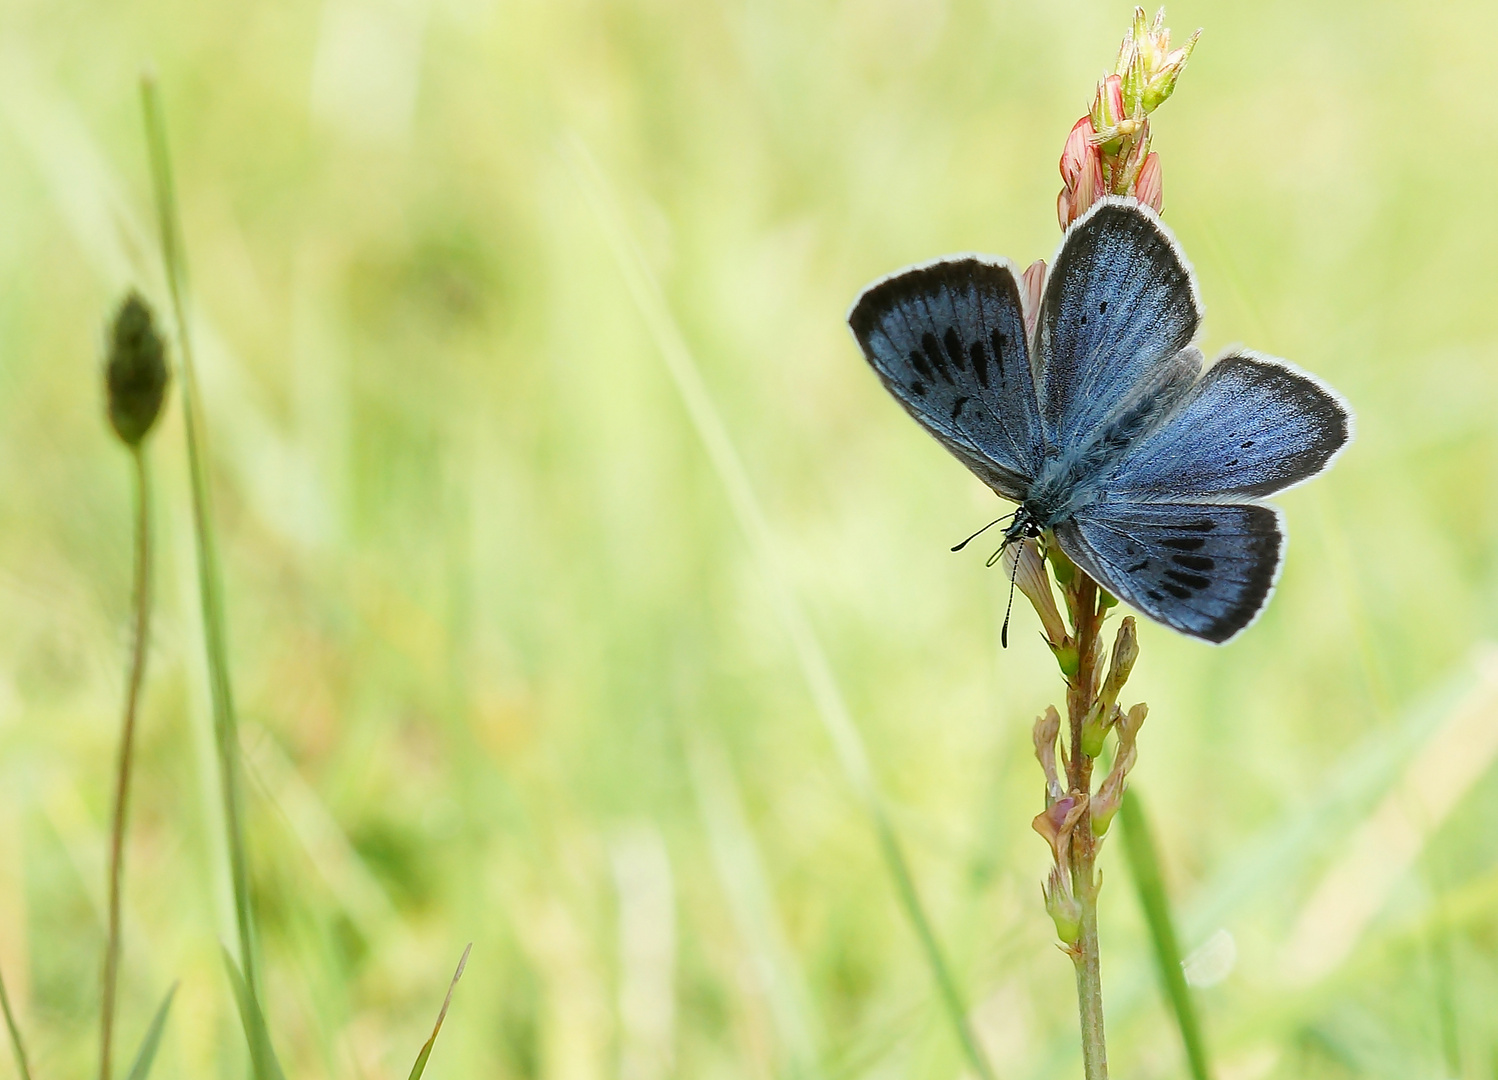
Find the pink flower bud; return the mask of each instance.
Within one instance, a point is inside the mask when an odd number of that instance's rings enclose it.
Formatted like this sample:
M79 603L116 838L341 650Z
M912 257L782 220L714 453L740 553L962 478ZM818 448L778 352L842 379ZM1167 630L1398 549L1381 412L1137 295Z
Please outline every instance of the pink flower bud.
M1090 142L1090 138L1095 132L1092 118L1084 115L1073 126L1067 137L1059 163L1060 172L1064 183L1069 190L1077 189L1082 180L1084 171L1090 168L1093 160L1097 155Z
M1158 153L1150 152L1141 169L1135 185L1135 194L1139 201L1159 214L1163 205L1163 194L1161 168Z
M1104 192L1101 152L1094 142L1096 131L1090 116L1083 116L1074 125L1067 138L1059 164L1064 186L1058 198L1058 217L1063 229L1087 210Z

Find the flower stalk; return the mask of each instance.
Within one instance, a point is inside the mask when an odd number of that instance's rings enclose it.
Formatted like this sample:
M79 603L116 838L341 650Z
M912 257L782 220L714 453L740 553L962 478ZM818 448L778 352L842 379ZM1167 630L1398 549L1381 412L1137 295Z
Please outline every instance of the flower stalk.
M1043 634L1067 680L1067 721L1064 730L1058 709L1050 706L1036 721L1033 733L1036 755L1046 779L1046 807L1032 825L1051 847L1055 862L1042 888L1046 909L1055 924L1062 949L1074 960L1086 1080L1104 1080L1107 1076L1097 905L1101 881L1095 865L1103 839L1121 804L1128 774L1137 760L1136 739L1148 710L1142 703L1123 712L1116 703L1138 656L1137 628L1133 617L1124 617L1115 636L1111 661L1105 668L1102 629L1115 600L1065 558L1048 536L1044 559L1032 541L1024 541L1010 557L1019 581L1027 568L1041 572L1024 591L1041 616ZM1109 735L1113 736L1112 766L1096 790L1092 787L1095 764L1105 754ZM1069 618L1062 622L1044 568L1048 559L1055 572Z
M108 923L104 962L100 1036L100 1080L111 1080L112 1047L121 947L121 918L126 830L138 710L148 649L151 602L151 547L149 470L144 440L158 418L169 378L164 345L156 330L151 309L133 292L123 302L112 323L105 373L107 412L112 428L131 454L135 487L135 547L133 640L117 763L111 824L108 887Z
M1043 635L1066 681L1066 726L1054 706L1037 718L1034 731L1036 753L1046 780L1045 810L1034 819L1034 827L1050 844L1055 862L1041 889L1063 950L1072 958L1076 976L1085 1080L1106 1080L1108 1073L1102 994L1097 908L1101 882L1096 859L1112 822L1122 806L1128 775L1138 760L1137 738L1149 710L1143 702L1124 710L1118 701L1140 653L1135 620L1124 616L1116 632L1110 658L1105 657L1103 626L1117 600L1074 565L1048 533L1038 541L1024 540L1006 552L1006 567L1039 616ZM1171 96L1201 32L1172 51L1162 9L1151 23L1137 6L1113 68L1099 83L1089 110L1074 123L1065 141L1059 164L1063 185L1058 197L1058 220L1065 230L1097 201L1109 195L1131 197L1159 212L1164 202L1160 157L1151 150L1150 115ZM1022 301L1032 343L1045 273L1043 262L1024 272ZM1110 764L1100 784L1094 789L1094 769L1105 758ZM1062 606L1056 604L1051 580L1061 592Z

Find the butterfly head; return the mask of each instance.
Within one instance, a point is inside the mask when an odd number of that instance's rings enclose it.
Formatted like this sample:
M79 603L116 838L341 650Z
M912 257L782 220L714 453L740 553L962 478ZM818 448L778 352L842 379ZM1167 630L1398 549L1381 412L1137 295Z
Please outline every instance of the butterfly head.
M1009 525L1005 528L1003 546L1004 548L1027 540L1040 538L1044 532L1040 517L1034 513L1025 505L1021 505L1014 515Z
M1028 540L1041 538L1044 531L1039 518L1023 503L1014 514L1010 523L1005 529L1003 541L999 549L989 561L989 565L997 562L1012 545L1022 544ZM1020 560L1017 556L1011 563L1009 595L1001 633L1001 644L1007 649L1008 630Z

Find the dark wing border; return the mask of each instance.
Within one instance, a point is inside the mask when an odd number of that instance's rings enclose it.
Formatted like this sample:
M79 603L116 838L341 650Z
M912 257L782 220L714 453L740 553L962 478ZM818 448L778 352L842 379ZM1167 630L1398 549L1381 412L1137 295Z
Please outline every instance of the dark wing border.
M1233 344L1224 349L1203 374L1204 379L1219 362L1238 357L1280 369L1309 383L1329 398L1340 412L1343 422L1343 437L1341 442L1317 469L1290 483L1261 494L1254 494L1249 497L1253 501L1293 489L1325 473L1350 447L1356 437L1356 415L1347 398L1320 377L1283 358L1253 350L1239 344Z

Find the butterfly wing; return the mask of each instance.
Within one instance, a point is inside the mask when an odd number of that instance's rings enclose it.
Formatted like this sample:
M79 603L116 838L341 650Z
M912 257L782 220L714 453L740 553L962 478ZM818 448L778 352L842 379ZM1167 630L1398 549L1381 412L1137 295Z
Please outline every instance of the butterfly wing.
M1323 471L1350 440L1352 421L1350 410L1335 392L1284 361L1237 350L1218 359L1169 418L1131 448L1108 485L1109 494L1119 498L1150 499L1209 498L1215 500L1264 496L1303 481Z
M1277 579L1284 545L1284 532L1278 509L1264 505L1121 502L1103 502L1054 527L1056 536L1067 556L1104 587L1149 617L1186 634L1221 644L1251 624L1265 605Z
M1285 362L1238 351L1220 358L1167 417L1130 449L1105 487L1104 497L1055 530L1064 550L1100 583L1150 617L1189 634L1215 642L1226 641L1254 621L1274 587L1284 547L1283 521L1275 508L1249 501L1306 480L1324 470L1349 441L1353 417L1344 402L1327 387Z
M1026 336L1018 277L1010 263L978 256L952 256L905 269L870 285L855 301L848 315L849 326L869 362L885 386L908 412L997 493L1015 502L1022 501L1044 453L1038 405Z
M1132 200L1108 199L1098 204L1068 229L1047 280L1037 330L1037 350L1041 359L1041 405L1048 441L1064 450L1086 443L1120 409L1134 399L1136 386L1155 382L1194 338L1202 316L1193 275L1178 245L1155 214Z

